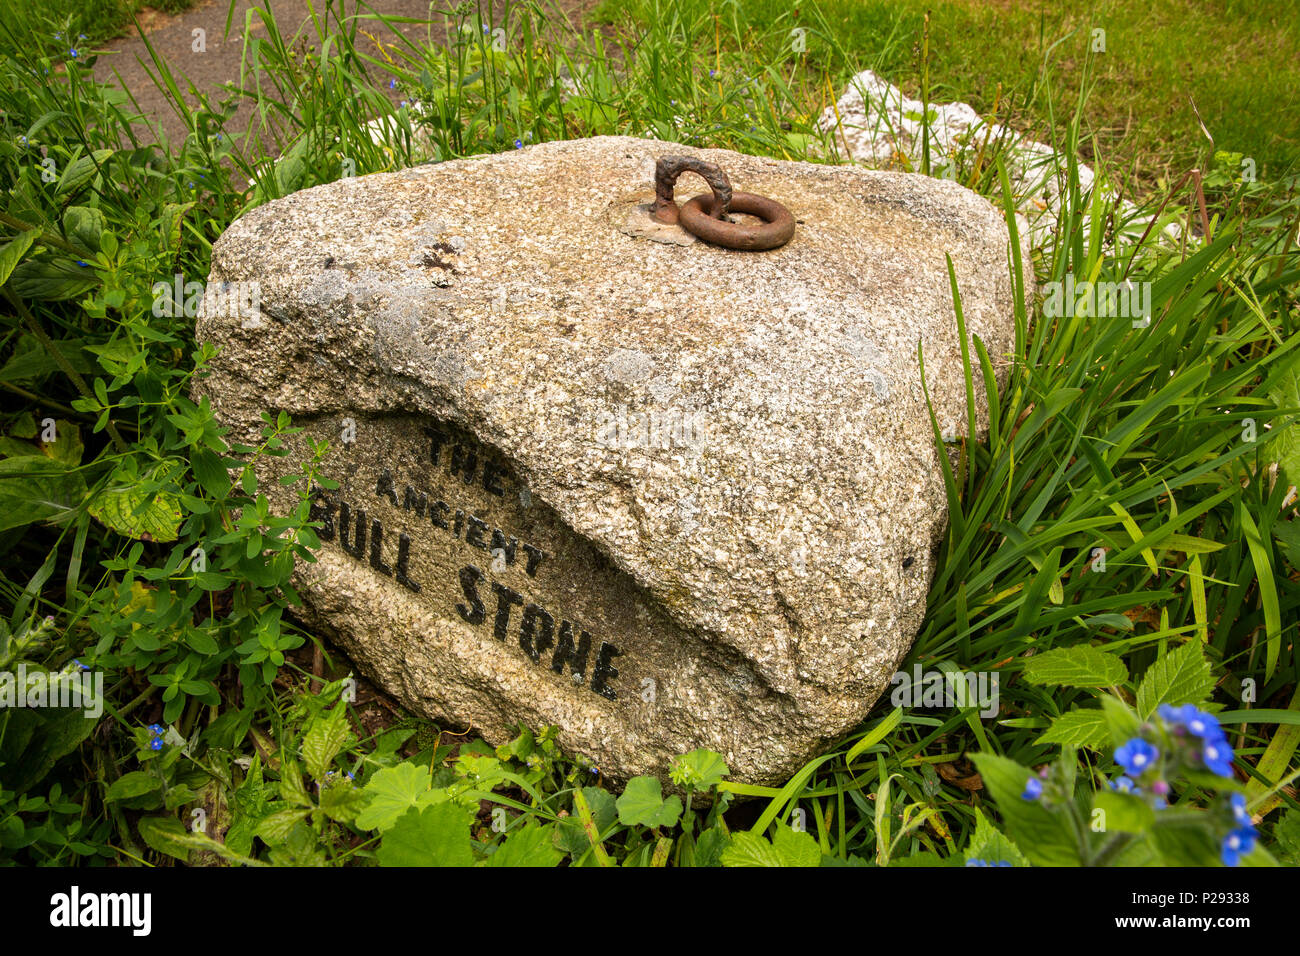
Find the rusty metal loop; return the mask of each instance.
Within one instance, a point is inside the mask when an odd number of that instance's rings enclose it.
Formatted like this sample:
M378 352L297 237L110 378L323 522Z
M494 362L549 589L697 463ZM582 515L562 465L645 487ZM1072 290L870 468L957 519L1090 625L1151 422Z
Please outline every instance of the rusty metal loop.
M656 199L651 211L652 217L661 223L678 224L678 208L673 198L676 181L683 172L694 172L705 180L721 203L719 216L725 216L732 199L732 190L729 180L717 164L681 155L661 156L656 163L655 180Z
M652 217L659 222L678 225L698 238L727 248L755 251L777 248L788 242L794 233L795 221L790 211L775 200L749 193L733 192L729 179L717 164L685 156L672 155L660 157L656 164L655 183L656 198L651 210ZM711 188L713 195L698 195L679 208L672 198L677 179L684 172L693 172L701 176ZM736 223L729 218L728 212L748 213L764 220L761 224Z
M750 214L765 220L760 224L746 224L717 219L712 215L717 205L715 197L703 195L694 197L679 209L679 223L685 230L706 241L728 248L752 251L774 249L786 244L792 237L795 230L795 221L791 212L781 204L769 198L745 192L733 192L730 211Z

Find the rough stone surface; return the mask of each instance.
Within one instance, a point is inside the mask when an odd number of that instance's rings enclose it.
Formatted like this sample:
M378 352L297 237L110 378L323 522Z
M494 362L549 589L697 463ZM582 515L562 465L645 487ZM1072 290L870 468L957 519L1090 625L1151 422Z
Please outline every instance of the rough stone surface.
M297 569L307 622L334 636L364 671L415 710L473 727L498 742L519 723L559 726L561 743L614 778L665 771L673 756L703 746L724 754L736 780L774 783L862 718L885 687L922 621L935 544L946 520L942 480L916 359L919 342L941 431L965 434L965 388L945 254L952 256L968 330L981 337L1001 372L1015 339L1006 224L990 204L956 184L926 177L778 161L634 138L601 137L357 178L303 191L246 214L214 245L211 280L260 283L260 317L202 316L198 336L222 348L200 388L237 441L255 434L260 413L287 410L309 436L332 441L325 470L341 487L313 499L323 541L317 562ZM793 240L782 249L752 254L637 232L637 206L651 202L654 159L678 151L721 163L736 187L786 203L799 223ZM262 483L282 509L295 500L270 480L288 459L269 465ZM682 177L678 202L707 188L694 176ZM986 415L976 366L977 419Z

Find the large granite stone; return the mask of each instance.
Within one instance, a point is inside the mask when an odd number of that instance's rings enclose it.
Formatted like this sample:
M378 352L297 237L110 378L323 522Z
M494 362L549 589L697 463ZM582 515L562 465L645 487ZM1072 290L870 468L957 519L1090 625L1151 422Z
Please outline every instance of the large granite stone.
M260 284L261 315L205 315L197 332L221 350L200 388L237 441L255 435L261 412L287 410L306 435L333 443L325 468L341 487L315 497L323 547L296 571L307 623L334 637L368 675L413 709L472 727L499 742L518 724L559 726L561 743L614 778L665 771L672 756L703 746L721 752L740 781L777 782L867 713L908 649L923 618L933 548L947 520L936 447L919 380L918 341L942 431L965 434L965 388L945 255L953 257L967 324L1003 368L1015 340L1007 228L992 205L953 183L918 176L778 161L635 138L600 137L335 182L256 208L233 225L213 248L211 280ZM726 251L644 221L657 156L681 152L721 163L736 188L777 198L794 212L798 229L788 246L762 253ZM293 458L268 464L262 487L284 508L294 499L271 481ZM683 176L677 200L705 190L702 180ZM986 414L976 368L978 417Z

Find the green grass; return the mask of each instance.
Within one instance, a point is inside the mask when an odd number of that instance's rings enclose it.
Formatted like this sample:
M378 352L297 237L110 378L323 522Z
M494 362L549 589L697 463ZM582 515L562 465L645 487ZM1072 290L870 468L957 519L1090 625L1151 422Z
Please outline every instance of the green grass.
M748 0L734 4L715 4L724 32L749 39L776 25L807 28L808 62L836 76L870 67L917 97L927 68L931 99L968 101L981 115L997 115L1046 142L1088 85L1083 121L1105 159L1129 172L1147 189L1197 164L1207 168L1215 150L1253 156L1262 178L1278 178L1300 167L1300 23L1292 0L1215 0L1061 0L1015 3L974 0L835 0L805 5L796 17L782 0ZM609 22L648 22L655 0L604 0L596 14ZM1089 58L1094 28L1105 30L1105 52ZM1087 138L1081 144L1085 161L1092 160L1093 143ZM1197 119L1197 112L1213 140L1212 147ZM928 11L928 58L923 54Z
M33 39L37 45L28 48L61 55L73 48L85 49L128 32L131 28L132 16L138 16L148 8L165 13L176 13L191 7L193 0L79 0L8 0L0 10L0 40L0 52L17 52L15 34L28 44ZM30 41L21 27L35 23L45 23L51 29L31 32Z
M957 465L944 471L951 521L910 665L999 674L1003 707L996 716L879 703L870 717L779 789L723 780L709 755L688 756L672 772L688 799L675 805L643 779L617 800L541 733L496 750L343 698L340 681L312 688L313 635L295 626L287 580L292 557L316 546L305 505L289 516L264 515L248 464L277 451L290 422L272 420L258 449L227 449L206 410L185 398L209 355L194 343L192 321L152 314L152 284L175 273L205 278L212 241L246 208L339 176L346 156L361 174L504 149L521 142L619 132L794 157L823 142L811 122L856 68L904 63L924 38L912 6L866 6L857 32L831 29L844 5L799 10L825 45L789 56L792 15L773 5L664 0L635 32L548 39L542 9L522 7L506 53L484 49L479 24L449 53L391 39L387 57L363 55L356 30L384 30L376 19L333 24L334 40L304 57L263 13L246 91L185 105L183 78L155 64L192 133L169 152L130 141L131 103L91 81L85 62L46 74L41 54L11 40L0 86L0 259L5 296L0 326L0 663L66 668L75 658L107 673L109 702L99 730L30 711L0 713L0 856L24 862L415 862L435 834L464 862L500 854L578 865L740 862L745 859L961 862L965 855L1016 855L989 820L1016 837L1025 767L1049 764L1087 800L1116 772L1105 733L1059 742L1063 715L1104 715L1113 733L1134 734L1129 707L1205 699L1229 716L1238 776L1275 857L1300 863L1300 812L1291 789L1300 724L1296 638L1300 542L1287 492L1300 470L1294 420L1300 412L1296 182L1267 174L1259 184L1211 180L1210 231L1174 246L1114 239L1114 209L1073 186L1060 234L1033 259L1038 284L1072 276L1152 282L1152 322L1044 316L1037 300L1018 310L1014 355L971 354L992 411L988 437L957 436ZM1097 167L1119 180L1152 155L1183 171L1155 140L1140 143L1127 166L1088 94L1101 88L1056 65L990 57L962 85L932 33L929 95L979 101L995 78L1024 118L1056 117L1050 137L1067 149L1095 142ZM1175 780L1180 812L1211 820L1222 782L1193 776ZM1083 841L1080 859L1137 862L1139 846ZM250 97L258 120L244 137L221 128L235 97ZM963 181L1004 203L996 153ZM1052 664L1077 657L1099 668L1105 680L1052 679ZM1187 218L1193 195L1185 188L1148 197L1176 222ZM213 807L219 842L184 832L194 806ZM431 109L424 118L393 107L382 91L390 80ZM363 124L384 116L401 131L394 145L376 146ZM151 746L150 722L171 726L191 747ZM1161 849L1160 860L1201 861L1190 845ZM1009 360L1008 387L992 390L987 369ZM1191 651L1196 659L1177 682L1162 670ZM584 95L558 96L559 76L576 77ZM58 420L59 442L39 442L46 417ZM507 812L504 836L480 801ZM304 489L323 465L303 462ZM232 485L222 459L244 468ZM1020 843L1036 863L1047 851Z

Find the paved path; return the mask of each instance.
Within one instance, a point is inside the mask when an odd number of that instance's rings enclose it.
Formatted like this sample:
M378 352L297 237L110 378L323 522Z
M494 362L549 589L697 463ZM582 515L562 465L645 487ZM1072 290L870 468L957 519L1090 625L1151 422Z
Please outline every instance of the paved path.
M198 90L209 94L215 107L223 82L238 81L246 26L249 35L267 37L267 27L258 10L269 8L285 39L301 35L300 43L309 47L319 44L306 0L236 0L229 38L224 35L230 0L197 0L193 8L176 15L151 14L141 22L150 45L170 65L182 90L187 92L187 80ZM160 126L170 142L180 144L188 129L149 76L155 70L146 44L133 29L131 35L104 44L93 71L98 79L121 86L135 98L143 114ZM343 0L348 15L379 13L422 21L388 26L374 22L359 25L371 38L359 38L358 51L383 60L378 44L390 45L401 42L392 33L394 27L420 46L445 43L445 20L442 14L451 4L426 0L373 0L361 7L360 0ZM556 20L563 16L576 25L583 12L595 7L595 0L556 0ZM232 136L243 135L253 118L253 107L245 102L225 127ZM205 30L203 52L196 52L194 29ZM494 0L498 18L508 3ZM318 0L311 5L320 17L324 3ZM382 83L382 72L373 68L377 87ZM152 134L142 127L139 135L152 140ZM391 94L395 103L402 98L401 91Z

